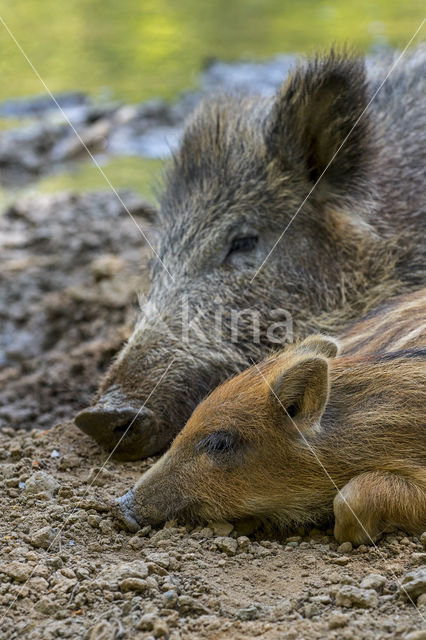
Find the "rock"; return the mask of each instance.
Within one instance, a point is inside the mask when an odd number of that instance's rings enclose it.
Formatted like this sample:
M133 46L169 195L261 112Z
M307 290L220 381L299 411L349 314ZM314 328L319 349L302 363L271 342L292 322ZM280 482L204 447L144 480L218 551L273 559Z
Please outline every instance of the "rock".
M135 551L142 549L145 544L144 540L139 536L135 536L131 537L128 541L128 546L134 550Z
M417 606L426 606L426 593L424 593L419 596L418 595L417 602Z
M237 611L236 614L237 619L244 621L253 620L257 618L258 616L258 609L254 606L250 606L248 607L242 608Z
M76 577L80 580L82 580L89 579L90 575L90 574L89 570L85 567L76 567L75 570Z
M411 556L411 564L415 566L417 566L426 565L426 552L414 552Z
M46 559L46 565L56 570L56 569L60 569L63 565L63 560L58 556L54 556Z
M176 591L172 589L167 591L163 594L163 604L164 608L171 609L175 607L177 603L178 599L178 596Z
M272 607L271 612L271 619L275 621L280 621L285 619L291 611L292 611L293 607L292 603L288 600L283 600L276 605Z
M161 618L157 618L154 622L152 630L154 638L160 638L168 636L169 632L169 628L167 622Z
M337 551L344 554L348 553L352 551L353 547L351 542L344 542L338 546Z
M422 594L426 593L426 568L421 568L408 573L402 578L400 590L403 595L412 599L415 600Z
M386 582L386 578L382 575L372 573L374 574L370 574L363 579L360 584L360 587L364 589L373 589L376 591L380 591Z
M191 614L191 613L199 615L210 614L209 609L196 599L186 595L181 595L178 600L178 605L182 613L187 614Z
M47 597L44 597L37 601L34 608L38 610L41 613L47 616L51 616L57 612L60 606L58 602L54 601Z
M43 471L37 471L26 480L25 487L25 492L29 494L47 493L51 498L59 488L59 484L55 478L49 474L48 474Z
M238 548L242 551L247 551L250 547L250 539L246 536L239 536L237 539Z
M425 532L421 534L420 539L421 542L426 549L426 530Z
M156 614L152 613L147 613L142 616L137 624L137 629L139 630L146 631L150 631L152 630L157 619L158 619Z
M18 562L11 562L2 569L1 570L14 580L18 582L24 582L28 579L31 574L31 568L26 564Z
M310 599L312 603L324 605L329 604L331 600L330 596L326 594L322 594L314 596L313 597L312 595Z
M168 554L164 553L151 553L146 555L146 561L149 562L153 563L165 569L167 569L170 565L170 558Z
M234 528L232 524L226 521L218 521L216 522L212 522L208 523L208 527L211 528L216 536L225 536L223 537L229 536L233 529Z
M113 477L111 473L102 467L92 467L89 472L88 476L85 482L91 486L104 486L106 482L110 481Z
M135 577L127 577L119 583L120 590L124 592L131 591L135 591L142 592L147 590L148 584L146 580Z
M328 627L330 630L334 629L341 628L347 625L348 621L348 616L345 615L341 613L335 613L330 616L328 623Z
M28 586L33 589L37 591L40 594L41 591L49 589L49 585L48 581L41 577L31 577L28 582Z
M116 629L107 621L105 620L100 622L89 628L87 636L87 640L114 640L116 636Z
M336 571L333 571L328 574L328 578L331 583L335 584L339 582L341 578L341 577L340 573Z
M130 563L121 563L104 568L96 579L96 583L102 588L110 587L121 588L124 583L124 590L132 590L131 584L139 586L144 591L147 587L145 580L148 576L148 568L146 562L139 560L135 561ZM141 582L138 583L125 582L130 579L136 579Z
M215 542L218 549L226 553L227 555L232 556L236 554L238 546L238 542L234 538L226 537L220 537L215 538Z
M379 601L376 591L363 589L350 585L344 585L339 588L336 594L336 605L348 608L352 607L367 608L373 608L377 607Z
M404 636L404 640L426 640L426 627L423 627L425 628L416 631L410 632L408 635Z
M39 548L48 549L53 543L55 539L55 530L48 526L47 526L40 529L33 534L31 538L31 543L34 547Z
M64 499L70 498L74 496L74 492L72 488L70 487L63 486L59 488L58 492L58 496L61 498L66 498Z
M350 559L350 558L346 556L342 556L340 557L332 558L331 562L340 566L344 566L347 565Z

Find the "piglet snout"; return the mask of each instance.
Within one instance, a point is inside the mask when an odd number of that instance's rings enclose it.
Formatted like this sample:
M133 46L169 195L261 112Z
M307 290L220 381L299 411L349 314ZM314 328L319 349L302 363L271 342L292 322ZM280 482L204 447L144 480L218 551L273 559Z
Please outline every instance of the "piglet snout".
M141 526L138 521L138 510L133 490L129 490L128 492L115 501L112 507L112 511L115 516L125 524L130 531L135 532L139 530Z

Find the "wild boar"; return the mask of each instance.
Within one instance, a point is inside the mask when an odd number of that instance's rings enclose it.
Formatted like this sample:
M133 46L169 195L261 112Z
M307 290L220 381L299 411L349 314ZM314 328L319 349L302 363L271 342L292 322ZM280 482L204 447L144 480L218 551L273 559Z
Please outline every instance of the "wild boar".
M315 331L336 332L392 296L424 286L424 211L425 49L420 48L401 59L381 86L397 57L365 66L363 60L334 52L296 67L273 99L236 93L207 98L190 119L180 147L168 171L159 211L161 235L151 266L151 287L133 333L104 378L93 406L80 412L75 423L105 448L124 460L149 456L163 449L183 426L198 403L223 380L266 356L276 346L269 329L279 320L292 321L294 336L301 338ZM255 339L251 314L255 314Z
M355 544L370 543L390 525L418 534L426 529L426 449L425 400L426 349L336 358L337 343L327 336L313 335L256 365L215 389L197 408L166 454L119 501L118 514L131 530L148 523L156 524L171 518L181 517L195 521L214 519L235 520L250 516L268 520L282 528L298 525L323 523L331 519L334 507L335 525L334 532L338 541L350 541Z

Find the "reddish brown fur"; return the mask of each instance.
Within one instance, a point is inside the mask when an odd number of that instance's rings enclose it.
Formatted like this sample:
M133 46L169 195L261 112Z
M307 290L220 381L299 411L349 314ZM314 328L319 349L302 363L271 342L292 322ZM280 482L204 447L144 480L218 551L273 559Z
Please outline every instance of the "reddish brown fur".
M399 351L414 348L420 345L426 345L426 287L417 291L401 296L392 299L370 313L361 320L355 323L342 333L339 338L342 345L341 355L362 354L376 352Z
M336 351L335 342L324 336L312 336L299 344L289 348L223 384L198 406L170 449L124 498L131 510L133 521L156 522L182 514L198 519L220 518L237 519L252 515L272 520L280 526L320 521L330 518L334 499L335 535L339 541L349 540L357 544L370 542L389 526L397 526L418 534L426 528L426 448L424 410L425 350L329 358ZM297 408L294 418L287 415Z

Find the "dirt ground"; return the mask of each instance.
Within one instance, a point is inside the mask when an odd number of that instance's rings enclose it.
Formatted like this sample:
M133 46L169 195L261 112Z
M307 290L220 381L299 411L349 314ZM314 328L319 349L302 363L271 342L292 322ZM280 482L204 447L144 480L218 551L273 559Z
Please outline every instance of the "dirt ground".
M106 457L91 440L66 421L48 431L16 432L7 428L0 446L2 485L1 561L0 570L1 637L7 639L87 638L95 640L167 638L252 639L365 639L400 638L418 640L426 638L426 605L408 603L400 585L403 581L413 599L426 587L425 571L420 568L426 557L420 540L399 533L389 535L374 549L345 547L339 550L330 531L293 532L292 537L277 539L259 532L247 537L243 528L233 530L223 522L189 530L172 522L157 531L147 527L136 535L126 532L108 512L108 501L128 489L152 461L129 463L104 462Z
M140 233L115 197L106 193L80 195L62 194L20 199L0 217L1 270L0 275L0 474L1 482L0 637L7 639L87 638L93 640L168 638L244 639L390 639L421 640L426 638L426 553L422 541L399 532L387 535L375 548L338 546L330 531L299 530L278 538L270 532L250 530L250 524L211 523L191 530L172 522L157 530L147 527L135 535L127 532L109 511L109 501L125 492L153 462L120 463L105 459L106 455L68 420L89 401L103 372L128 335L137 310L137 293L147 289L144 265L149 251ZM145 233L154 233L152 210L131 193L122 196Z

